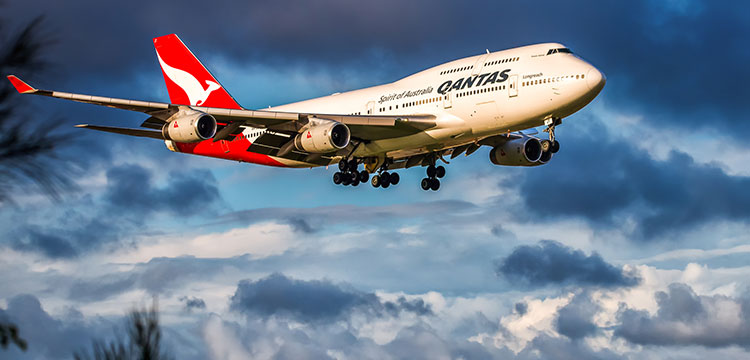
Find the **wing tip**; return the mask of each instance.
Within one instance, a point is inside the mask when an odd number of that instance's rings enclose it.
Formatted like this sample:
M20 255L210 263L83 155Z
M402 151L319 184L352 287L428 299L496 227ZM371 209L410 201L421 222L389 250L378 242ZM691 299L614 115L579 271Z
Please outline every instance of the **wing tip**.
M38 90L32 87L22 80L16 76L14 75L7 75L6 77L18 92L23 94L28 93L33 93L37 91Z
M74 126L74 127L79 128L85 128L89 126L89 124L77 124L75 125Z

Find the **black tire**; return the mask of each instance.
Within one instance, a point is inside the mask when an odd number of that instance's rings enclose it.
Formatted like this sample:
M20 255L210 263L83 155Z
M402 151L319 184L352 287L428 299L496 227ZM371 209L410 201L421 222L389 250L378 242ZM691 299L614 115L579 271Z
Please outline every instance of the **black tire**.
M427 177L432 178L434 178L436 174L436 170L435 166L431 165L428 165L426 173L427 173Z
M426 191L430 189L430 179L428 178L423 178L420 184L422 189Z
M390 184L390 178L391 174L387 172L384 172L380 174L381 181L381 185L386 183Z
M342 179L343 177L341 172L335 172L333 176L333 180L334 184L339 185L342 183L343 179Z
M356 160L350 160L348 164L348 168L350 172L357 172L358 170L358 164Z
M390 184L395 185L396 185L399 183L400 179L400 177L398 173L391 173L390 176L389 180Z
M438 179L434 179L434 178L430 180L430 189L434 191L436 191L439 189L440 185L440 181Z
M352 181L351 185L356 187L356 185L357 187L360 183L359 179L355 177L356 178Z
M346 186L350 185L351 183L351 178L348 176L342 176L342 184Z
M556 139L552 144L551 149L550 149L553 154L558 152L560 148L560 145L558 141Z
M363 183L368 182L369 178L369 173L365 170L361 170L363 171L359 172L359 181Z
M378 175L374 175L372 178L371 183L372 186L376 188L380 186L381 184L380 178Z
M381 179L382 183L381 181L381 187L384 188L388 188L390 186L390 182L386 182Z
M445 168L442 166L438 166L436 169L436 174L435 174L437 178L442 178L445 176L446 172Z
M339 171L344 172L346 172L347 171L348 163L345 159L341 159L338 165Z
M551 141L547 140L543 140L539 143L541 143L541 146L542 152L548 152L550 149L552 145Z

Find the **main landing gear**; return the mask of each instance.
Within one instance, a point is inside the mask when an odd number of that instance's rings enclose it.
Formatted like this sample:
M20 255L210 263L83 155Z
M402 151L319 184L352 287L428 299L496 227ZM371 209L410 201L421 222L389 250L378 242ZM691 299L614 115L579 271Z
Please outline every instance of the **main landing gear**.
M420 184L422 189L426 191L428 190L437 191L440 186L440 182L437 178L443 178L447 172L443 166L436 166L432 164L427 167L426 174L427 172L427 177L422 179Z
M358 168L359 165L357 159L348 160L344 159L339 162L339 171L333 174L333 182L338 185L339 184L356 186L362 183L366 183L369 179L369 173L365 170L359 171Z
M398 173L389 173L387 170L387 165L384 164L379 170L379 174L373 176L371 182L372 186L376 188L378 187L387 188L391 185L396 185L400 182L400 177Z
M400 180L399 174L386 172L387 167L383 166L379 169L379 173L370 179L370 173L366 170L358 171L359 162L355 159L348 160L344 159L339 162L339 171L333 174L333 182L338 185L339 184L357 186L361 183L365 183L371 180L372 187L378 187L387 188L391 185L397 185Z
M554 154L558 152L560 148L560 144L555 138L555 127L561 124L562 120L558 118L553 119L549 119L545 120L545 125L548 127L543 131L549 133L549 140L543 140L541 143L543 152L547 152L549 151Z

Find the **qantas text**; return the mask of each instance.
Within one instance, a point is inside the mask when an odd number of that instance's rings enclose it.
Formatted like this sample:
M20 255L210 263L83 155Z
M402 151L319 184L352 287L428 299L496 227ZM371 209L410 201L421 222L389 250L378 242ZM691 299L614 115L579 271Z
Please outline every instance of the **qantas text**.
M473 76L456 80L455 82L451 80L446 81L440 85L437 91L440 94L444 94L452 90L461 90L466 88L470 88L475 85L478 86L483 86L489 84L505 82L508 78L508 73L512 70L507 69L502 72L498 71L491 73L487 73L476 76Z

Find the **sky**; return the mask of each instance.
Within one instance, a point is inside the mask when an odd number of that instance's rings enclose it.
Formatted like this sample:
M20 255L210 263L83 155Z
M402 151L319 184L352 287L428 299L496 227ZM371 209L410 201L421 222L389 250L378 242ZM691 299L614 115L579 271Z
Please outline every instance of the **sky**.
M388 82L453 59L540 42L561 42L606 74L608 83L597 99L556 128L562 150L545 166L533 168L498 167L489 162L487 148L452 160L439 192L421 191L422 169L400 170L401 183L387 190L333 185L333 169L278 169L168 152L161 141L89 132L71 127L78 122L137 128L145 115L42 97L16 96L13 101L28 114L29 123L53 126L71 141L59 151L56 164L70 173L75 186L55 201L31 185L21 188L11 204L0 204L0 318L17 324L29 350L0 350L0 359L67 358L99 339L122 333L127 311L157 299L168 352L181 359L538 359L746 358L750 357L750 154L745 141L750 129L746 114L750 59L750 2L738 1L672 0L596 1L399 1L357 2L333 0L261 2L199 1L61 2L35 0L0 4L2 34L12 33L37 16L45 16L38 30L50 41L43 53L52 66L45 73L17 74L39 88L134 99L169 101L151 39L174 32L180 37L245 108L262 108Z

